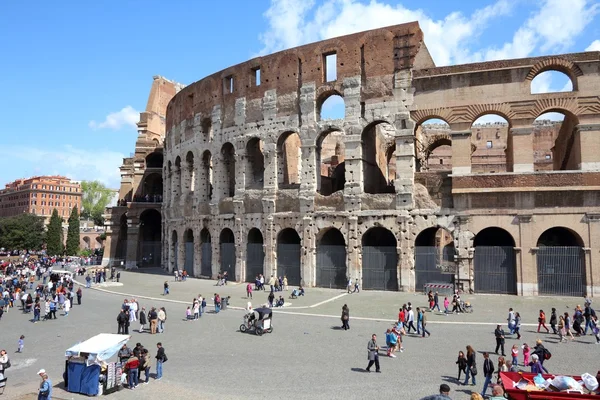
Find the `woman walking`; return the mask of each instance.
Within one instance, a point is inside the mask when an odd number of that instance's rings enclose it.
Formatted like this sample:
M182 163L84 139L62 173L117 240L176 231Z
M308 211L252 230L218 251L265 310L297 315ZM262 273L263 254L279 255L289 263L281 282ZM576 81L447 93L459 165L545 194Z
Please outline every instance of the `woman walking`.
M475 376L477 375L476 360L476 355L474 350L471 345L466 345L467 355L467 364L465 380L464 379L463 385L467 385L470 377L471 377L472 381L471 385L474 386L476 385L476 380Z
M517 339L520 339L521 337L520 333L521 321L520 313L516 311L515 316L514 329L514 333L517 334Z
M556 308L552 308L551 311L550 324L554 334L556 334L558 333L557 328L556 326L558 321L556 312Z
M541 326L542 327L549 333L549 329L546 327L545 322L546 322L546 318L545 314L543 310L539 310L538 324L537 333L541 332L540 331Z
M350 329L349 324L349 309L347 305L345 303L342 308L342 313L341 317L342 323L342 327L345 331L346 330Z
M467 364L467 360L464 353L461 351L459 351L458 356L456 363L458 367L458 375L457 382L460 383L461 373L462 372L466 375Z
M143 308L142 306L141 311L139 314L139 320L140 326L139 331L141 334L144 330L144 327L147 322L146 313L144 306Z
M571 340L574 340L574 338L570 328L571 328L571 318L567 312L564 313L565 329L565 336L568 335L571 337Z

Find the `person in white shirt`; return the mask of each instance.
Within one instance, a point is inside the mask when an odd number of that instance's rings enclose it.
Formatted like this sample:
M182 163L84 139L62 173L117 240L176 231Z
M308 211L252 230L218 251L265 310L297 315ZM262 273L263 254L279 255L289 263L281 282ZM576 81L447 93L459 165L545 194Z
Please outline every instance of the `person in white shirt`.
M407 334L410 333L411 328L416 331L417 330L414 325L414 313L411 307L409 309L408 307L407 320L407 328L406 330Z
M129 305L130 315L130 322L132 322L137 321L137 317L136 317L138 309L138 305L134 298L128 305Z

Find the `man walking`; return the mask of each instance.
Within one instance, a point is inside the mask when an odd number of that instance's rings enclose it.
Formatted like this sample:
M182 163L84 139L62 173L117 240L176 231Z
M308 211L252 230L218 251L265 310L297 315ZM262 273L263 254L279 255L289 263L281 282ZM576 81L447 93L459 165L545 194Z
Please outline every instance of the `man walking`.
M162 377L163 367L163 363L167 361L167 357L164 349L161 342L157 342L157 353L155 357L157 361L157 370L155 379L159 381Z
M425 335L431 336L430 332L426 329L427 321L426 313L424 311L421 313L422 317L421 315L422 321L421 319L422 329L422 337L425 338Z
M126 333L125 326L126 320L128 319L123 309L121 309L117 317L118 327L118 334L124 334Z
M156 334L157 330L157 327L158 315L155 308L153 307L152 307L149 313L150 330L151 334Z
M378 346L376 341L377 337L376 334L373 334L371 339L368 343L367 347L368 351L368 358L369 362L366 371L371 373L370 369L374 363L375 365L377 373L380 373L379 354L378 355L379 350L379 346Z
M438 292L435 292L434 299L434 305L432 309L433 312L437 307L438 312L441 312L439 305L439 297Z
M414 313L411 307L409 307L406 315L407 321L406 320L407 325L406 334L410 333L411 328L416 331L417 330L414 325Z
M508 328L511 335L514 334L515 318L515 314L513 310L513 308L509 308L509 311L507 319L508 324Z
M495 369L494 364L489 358L489 354L486 352L484 352L483 355L484 358L483 369L485 380L482 392L481 391L481 396L485 398L487 389L491 382L493 375Z
M496 344L495 353L498 354L498 350L501 349L501 354L502 356L506 356L504 346L505 342L505 338L503 328L502 330L501 325L497 325L497 329L496 327L494 334L495 332Z

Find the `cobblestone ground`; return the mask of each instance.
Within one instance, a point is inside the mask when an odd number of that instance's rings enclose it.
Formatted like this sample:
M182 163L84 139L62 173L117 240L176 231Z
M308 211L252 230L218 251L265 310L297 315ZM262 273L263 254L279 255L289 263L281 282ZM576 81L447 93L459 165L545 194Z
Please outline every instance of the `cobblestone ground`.
M0 347L8 349L13 367L7 371L8 385L2 399L16 399L36 391L39 380L35 374L39 368L46 368L55 386L55 398L76 399L85 397L65 392L61 387L65 349L100 332L116 332L116 316L124 298L137 295L142 306L165 306L168 312L167 330L161 335L132 332L131 346L139 341L153 351L157 341L162 341L170 358L164 368L164 378L133 390L125 389L109 396L116 399L163 398L192 399L261 399L274 397L304 399L354 399L396 397L416 399L436 392L440 383L450 383L452 399L466 399L471 390L482 390L483 379L479 374L476 388L456 385L456 353L470 343L478 352L493 351L495 346L493 331L495 322L504 322L507 309L511 306L524 315L523 339L507 338L506 353L513 344L534 343L537 338L543 339L554 355L546 364L551 373L578 374L585 372L596 373L598 347L591 335L562 345L551 335L535 333L538 308L569 310L584 299L568 298L521 298L509 296L467 296L476 309L473 314L447 316L429 313L431 337L423 339L414 335L405 338L405 351L395 359L381 357L382 374L369 374L362 371L366 366L366 345L372 333L377 333L383 346L383 334L402 303L410 301L415 305L424 305L426 298L421 295L398 293L366 292L344 296L341 290L309 289L306 296L274 314L274 332L261 337L238 332L243 312L234 308L217 314L207 313L197 322L184 321L186 303L199 293L212 295L217 289L221 295L231 296L232 306L246 306L245 284L215 287L214 282L190 279L186 282L174 282L171 276L134 272L122 272L121 286L95 290L84 290L83 306L75 306L68 317L60 315L58 320L32 324L27 316L14 309L2 317ZM339 310L345 302L351 309L350 331L340 330ZM24 354L14 354L20 334L26 335ZM162 297L162 284L166 278L171 282L171 296ZM255 294L254 306L266 301L266 293ZM477 355L481 370L482 355Z

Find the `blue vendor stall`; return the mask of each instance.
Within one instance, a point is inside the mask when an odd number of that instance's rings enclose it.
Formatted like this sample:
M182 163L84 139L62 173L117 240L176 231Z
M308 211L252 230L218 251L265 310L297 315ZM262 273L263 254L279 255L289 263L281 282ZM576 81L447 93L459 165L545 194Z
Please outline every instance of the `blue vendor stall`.
M109 334L103 333L95 336L68 349L65 354L67 360L64 377L66 387L69 392L78 393L92 396L105 394L119 389L121 384L122 365L117 362L108 361L132 337L128 335Z

